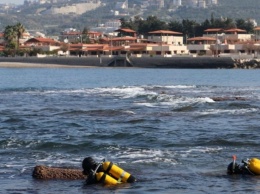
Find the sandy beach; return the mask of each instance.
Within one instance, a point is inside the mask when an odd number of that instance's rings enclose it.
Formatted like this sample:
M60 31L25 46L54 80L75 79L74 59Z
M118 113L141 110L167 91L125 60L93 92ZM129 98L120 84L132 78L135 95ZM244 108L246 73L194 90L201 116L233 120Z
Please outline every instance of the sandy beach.
M0 68L95 68L92 66L78 66L80 65L76 66L65 65L53 64L48 64L32 63L28 63L12 62L0 62Z

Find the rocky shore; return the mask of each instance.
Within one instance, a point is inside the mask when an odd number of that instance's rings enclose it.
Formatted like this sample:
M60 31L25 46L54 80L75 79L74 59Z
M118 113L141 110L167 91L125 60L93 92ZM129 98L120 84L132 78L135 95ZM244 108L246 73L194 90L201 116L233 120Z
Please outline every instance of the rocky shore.
M124 56L112 56L114 57L104 56L100 57L96 56L89 56L85 57L46 57L42 58L32 57L0 57L0 67L56 67L54 68L61 67L127 67L150 68L179 68L202 69L231 69L235 68L244 69L253 69L260 68L260 59L244 60L236 60L229 57L191 57L187 56L179 57L162 57L158 56L152 57L136 57L132 56L128 58Z
M239 60L234 60L234 68L243 69L256 69L260 68L260 59L237 59Z

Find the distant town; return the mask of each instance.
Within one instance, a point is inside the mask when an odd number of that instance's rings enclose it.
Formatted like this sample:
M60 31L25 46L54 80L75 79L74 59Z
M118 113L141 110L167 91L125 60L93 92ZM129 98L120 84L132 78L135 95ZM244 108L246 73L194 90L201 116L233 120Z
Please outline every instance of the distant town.
M0 56L7 57L21 56L25 57L70 56L86 57L90 56L99 57L105 56L110 57L115 56L138 57L201 57L205 56L212 57L231 57L235 59L247 59L258 58L260 51L260 28L255 20L250 18L244 19L234 19L226 17L216 17L213 12L210 18L200 22L193 20L186 19L165 21L153 15L145 18L138 14L129 16L128 10L136 6L129 0L115 2L114 10L109 11L114 15L119 15L118 19L108 16L104 23L92 23L92 25L86 26L81 22L77 29L72 21L71 27L65 27L60 30L58 34L50 33L46 34L44 31L27 28L25 24L18 22L14 24L9 24L0 29ZM1 5L1 9L13 9L20 10L22 6L29 8L30 6L39 5L51 4L51 6L36 6L37 10L41 10L33 16L38 18L38 15L50 13L44 16L53 15L71 17L71 13L75 10L75 15L89 12L85 9L91 10L100 9L97 7L105 7L106 1L96 0L75 0L72 2L65 0L25 0L23 5L17 6L9 4ZM184 7L190 7L202 9L212 6L218 6L218 0L174 0L170 1L158 0L148 0L144 1L134 1L139 4L140 10L144 10L151 6L155 7L159 9L167 6L171 8Z
M127 27L132 22L122 21L118 21L118 25L113 32L107 33L103 33L86 29L82 31L72 28L64 29L56 39L46 36L40 32L32 35L25 29L23 25L19 23L13 26L7 26L4 31L0 34L0 52L2 56L45 56L49 55L54 56L78 56L82 57L87 56L120 56L153 57L157 56L166 57L189 56L196 57L204 56L242 58L257 58L260 51L260 28L247 21L238 20L236 25L243 22L248 27L248 30L234 27L230 28L208 28L203 31L201 36L195 36L195 32L188 32L186 34L181 31L166 30L158 28L143 34ZM211 25L221 22L224 24L230 23L232 26L232 19L223 20L211 18ZM149 22L153 21L155 24L160 22L156 17L150 16L145 22ZM187 27L192 27L189 23ZM195 29L191 28L192 31Z
M24 4L19 6L10 4L0 4L0 11L2 10L3 12L15 10L19 11L20 9L25 8L32 6L51 5L47 7L49 8L39 10L39 13L44 14L75 14L79 15L105 5L107 2L104 0L73 0L75 1L67 0L24 0ZM135 7L139 7L142 12L150 7L154 7L160 9L168 7L173 11L179 7L204 8L210 7L218 5L218 0L173 0L169 1L165 0L153 0L135 1L136 3L130 5L129 0L120 0L115 3L113 11L114 15L127 15L129 9Z

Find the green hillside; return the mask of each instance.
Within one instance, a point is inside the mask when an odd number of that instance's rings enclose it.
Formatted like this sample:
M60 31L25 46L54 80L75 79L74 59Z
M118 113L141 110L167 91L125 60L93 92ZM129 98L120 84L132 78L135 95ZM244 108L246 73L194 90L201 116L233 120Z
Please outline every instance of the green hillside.
M0 31L4 29L5 26L14 24L20 21L28 29L40 30L48 34L57 35L65 28L71 27L79 29L83 29L85 27L91 27L101 23L105 23L109 19L119 19L124 16L114 16L111 12L115 7L116 0L104 0L106 6L101 7L93 11L88 12L79 16L75 15L46 15L39 13L39 10L43 10L52 5L49 4L36 5L28 7L24 6L18 11L14 10L4 14L0 14ZM204 9L200 8L188 8L184 6L177 9L176 10L171 6L172 0L165 0L165 8L161 9L154 7L150 7L146 10L141 10L140 6L141 0L129 0L129 8L128 12L130 15L125 17L126 20L135 15L137 15L145 19L150 15L156 16L161 20L168 22L175 21L181 21L184 19L195 20L199 22L205 21L205 19L210 19L212 15L216 18L224 17L222 18L242 19L246 20L250 18L255 19L260 26L260 0L219 0L219 5Z

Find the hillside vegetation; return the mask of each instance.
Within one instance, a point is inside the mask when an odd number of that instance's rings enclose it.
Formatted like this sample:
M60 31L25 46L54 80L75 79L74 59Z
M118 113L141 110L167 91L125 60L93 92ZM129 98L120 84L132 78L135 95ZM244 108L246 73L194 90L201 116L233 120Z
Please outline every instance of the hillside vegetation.
M85 13L81 15L75 15L71 14L67 15L58 15L42 14L41 11L53 6L49 4L39 5L35 5L28 7L23 7L19 12L15 11L6 13L0 15L0 32L8 25L12 25L20 21L27 29L39 30L48 34L57 35L65 28L71 27L82 30L86 27L91 27L105 22L110 19L121 19L123 16L114 16L111 11L115 9L116 0L104 0L105 6L102 6L96 9ZM137 15L145 19L150 16L156 16L163 21L167 22L187 20L194 20L198 22L202 22L206 19L210 19L212 15L216 18L231 18L234 20L239 19L243 19L245 20L250 18L255 19L260 24L260 0L219 0L219 5L204 9L198 8L188 8L184 6L175 10L169 6L172 0L165 0L165 8L159 9L155 7L151 7L146 10L140 10L140 4L141 0L129 0L129 16L124 16L126 20L135 15ZM71 0L70 4L74 2Z

